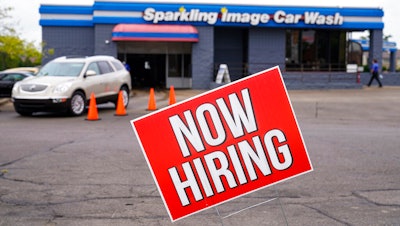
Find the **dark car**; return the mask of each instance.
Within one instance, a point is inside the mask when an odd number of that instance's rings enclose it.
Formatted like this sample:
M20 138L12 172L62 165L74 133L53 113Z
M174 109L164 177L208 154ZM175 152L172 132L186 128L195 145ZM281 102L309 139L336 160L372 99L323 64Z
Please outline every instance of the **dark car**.
M15 83L24 79L28 77L33 76L33 74L26 72L11 71L9 72L0 72L0 97L11 97L11 93L14 85Z

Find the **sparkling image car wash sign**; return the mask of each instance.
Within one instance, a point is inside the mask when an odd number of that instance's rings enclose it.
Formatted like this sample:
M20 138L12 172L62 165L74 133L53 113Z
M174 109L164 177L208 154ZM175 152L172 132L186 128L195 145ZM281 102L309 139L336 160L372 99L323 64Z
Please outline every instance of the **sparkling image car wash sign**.
M289 179L312 170L312 166L287 93L279 68L274 68L258 73L153 113L137 119L131 122L153 176L172 221L179 219L281 181Z

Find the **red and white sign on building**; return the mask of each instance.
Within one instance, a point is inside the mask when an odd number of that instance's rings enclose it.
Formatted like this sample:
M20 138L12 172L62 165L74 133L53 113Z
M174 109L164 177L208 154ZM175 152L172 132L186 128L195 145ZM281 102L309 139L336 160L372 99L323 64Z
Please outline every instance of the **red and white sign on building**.
M312 166L288 96L279 68L274 67L195 97L188 100L134 120L131 122L151 171L171 218L174 221L200 211L287 179L312 171Z

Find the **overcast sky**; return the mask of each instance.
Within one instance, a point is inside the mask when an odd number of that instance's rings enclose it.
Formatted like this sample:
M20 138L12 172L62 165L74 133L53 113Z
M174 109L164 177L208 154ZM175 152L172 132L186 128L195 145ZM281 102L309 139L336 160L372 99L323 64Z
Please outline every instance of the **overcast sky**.
M295 0L279 0L279 4L269 3L272 1L249 0L245 1L241 0L189 0L174 1L168 0L146 0L136 2L170 2L174 3L179 2L183 2L187 3L192 2L199 2L219 4L243 4L244 1L247 4L280 5L309 6L322 6L345 7L378 7L383 8L385 14L383 19L385 26L384 31L384 35L392 35L391 41L396 41L400 47L400 25L398 24L400 17L400 5L398 1L390 0L383 0L379 1L373 0L338 0L332 1L310 0L305 0L301 1ZM39 16L39 8L40 4L57 4L80 5L84 4L89 5L93 5L93 0L11 0L0 0L3 6L12 6L14 9L12 14L13 20L18 22L16 29L23 39L37 43L41 43L41 28L39 25L40 14ZM361 35L366 35L369 33L365 33ZM122 1L130 1L128 0L119 0Z

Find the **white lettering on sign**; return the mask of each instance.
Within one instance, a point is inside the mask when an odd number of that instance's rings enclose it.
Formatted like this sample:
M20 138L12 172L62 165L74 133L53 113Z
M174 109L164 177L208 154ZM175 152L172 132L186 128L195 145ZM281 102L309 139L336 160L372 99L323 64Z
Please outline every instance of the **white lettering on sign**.
M275 129L267 132L264 136L265 145L262 145L260 136L256 136L252 138L252 143L246 140L240 142L236 145L231 145L227 147L228 153L218 150L205 155L203 159L198 157L191 162L186 162L182 164L183 174L179 175L178 170L179 166L169 168L168 170L176 191L183 207L190 204L187 192L192 191L196 202L204 199L202 189L206 197L214 196L213 186L216 192L221 193L227 190L222 183L225 178L230 189L237 187L239 182L240 186L248 182L247 176L252 181L257 180L256 168L261 171L264 176L268 176L272 173L271 166L277 170L286 170L292 165L293 161L290 148L286 143L285 135L281 130ZM206 171L211 175L211 181L208 177ZM274 143L275 138L278 142L276 147ZM233 171L228 167L233 164ZM243 163L240 161L239 156L243 159ZM195 177L196 172L199 182Z
M260 24L261 23L268 23L268 22L270 18L269 14L261 13L230 13L226 7L225 7L221 9L221 14L222 14L221 18L221 22L242 23L248 23L254 26L256 26Z
M278 10L274 15L274 21L277 23L294 24L300 23L299 22L301 18L302 20L303 15L299 14L288 14L285 12L281 10Z
M261 24L267 24L272 17L277 24L297 24L303 20L305 24L314 25L342 25L345 19L338 12L333 15L321 15L320 12L306 12L303 14L298 14L288 13L282 10L278 10L272 15L267 13L229 12L228 7L222 7L219 12L205 12L198 9L192 9L188 10L182 6L176 11L158 11L153 8L148 8L143 11L143 20L156 24L162 22L204 22L210 25L215 25L219 19L221 23L236 23L249 24L253 26L257 26Z
M225 141L226 135L226 134L217 110L215 106L211 104L202 104L196 111L196 117L201 129L204 139L206 143L212 146L216 146L221 144ZM216 132L215 139L213 136L211 128L209 128L210 125L214 127ZM206 115L210 115L211 121L212 122L208 122Z
M187 125L180 119L178 115L173 116L169 118L170 123L172 126L175 135L184 158L190 156L190 152L186 142L186 138L198 153L205 150L205 148L198 130L193 117L190 111L185 111L184 114L187 124Z
M195 201L199 201L216 193L222 193L228 189L232 189L258 179L257 170L264 176L272 174L272 168L276 170L286 170L293 164L293 158L284 133L278 129L274 129L264 132L259 132L264 136L256 135L249 140L239 139L245 135L258 131L256 119L248 88L241 90L242 104L236 92L228 95L229 104L222 98L217 99L215 104L207 103L201 105L195 110L196 122L190 110L184 112L184 121L177 115L170 117L169 121L182 153L185 158L191 156L190 148L200 153L205 150L205 143L213 147L223 144L227 137L227 130L238 141L228 145L225 150L213 150L201 157L185 162L179 166L174 166L168 169L169 174L171 178L182 205L186 206L190 204L188 192L192 193Z
M177 22L206 22L211 25L215 24L218 19L218 12L202 12L197 9L192 9L188 12L184 7L180 7L179 11L157 11L153 8L147 8L144 12L143 19L146 21L150 21L156 24L160 22L172 22L170 21Z
M334 15L322 15L318 12L305 12L304 16L304 20L305 24L325 25L342 25L344 20L343 16L342 16L338 13L337 13Z
M296 24L303 20L305 24L320 25L342 25L344 20L343 16L341 16L338 12L334 15L322 15L318 12L305 12L304 15L300 14L289 14L284 11L280 10L279 10L277 11L276 11L273 18L276 23L292 24Z
M218 106L234 138L237 138L245 134L243 127L244 126L248 133L256 131L257 127L248 89L244 89L241 93L243 98L244 108L241 104L236 94L230 94L229 98L231 109L231 113L228 109L228 107L222 97L216 100ZM189 157L190 153L187 141L191 144L196 151L200 152L205 150L201 137L191 112L189 110L184 112L184 114L187 126L177 114L169 118L170 123L172 127L183 155L183 157ZM226 134L217 110L214 105L205 103L196 109L196 116L201 130L207 144L214 146L222 144L225 140ZM217 137L213 138L209 127L208 126L209 124L205 116L206 111L210 116L211 120L217 132Z

